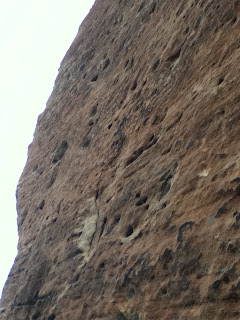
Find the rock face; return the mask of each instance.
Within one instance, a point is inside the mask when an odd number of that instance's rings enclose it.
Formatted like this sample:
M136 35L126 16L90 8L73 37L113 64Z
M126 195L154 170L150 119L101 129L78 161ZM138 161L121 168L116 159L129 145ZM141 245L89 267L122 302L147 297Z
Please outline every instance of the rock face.
M1 303L0 320L39 319L43 320L64 319L140 320L169 319L189 320L240 319L240 238L240 92L239 63L240 55L240 0L148 0L97 0L62 62L52 95L43 114L39 118L33 142L29 148L29 157L17 189L19 240L19 252L8 279Z

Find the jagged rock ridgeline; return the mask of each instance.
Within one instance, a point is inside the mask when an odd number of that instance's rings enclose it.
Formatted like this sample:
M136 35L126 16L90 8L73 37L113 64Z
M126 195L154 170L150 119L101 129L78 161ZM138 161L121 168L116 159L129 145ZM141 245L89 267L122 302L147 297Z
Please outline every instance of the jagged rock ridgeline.
M129 0L98 0L80 28L79 32L63 61L51 96L44 112L39 118L33 142L29 148L28 160L17 189L18 222L20 239L18 256L10 273L1 301L0 320L39 319L43 320L64 319L128 320L177 319L185 320L240 319L240 313L240 241L239 237L240 219L240 98L239 87L240 29L239 25L240 1L214 0L153 0L149 1Z

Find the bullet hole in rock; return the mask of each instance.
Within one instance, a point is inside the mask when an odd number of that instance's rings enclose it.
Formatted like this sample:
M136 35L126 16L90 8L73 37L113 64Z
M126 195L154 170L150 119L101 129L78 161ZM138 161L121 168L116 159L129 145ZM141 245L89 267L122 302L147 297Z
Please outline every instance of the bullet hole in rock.
M133 227L130 225L127 230L125 236L126 237L128 237L133 234Z
M137 201L136 206L140 206L147 202L148 198L147 196L144 196L142 197Z
M100 75L97 74L95 75L94 76L91 80L91 82L96 82L98 80L98 76Z
M57 150L56 151L53 158L52 163L56 163L60 161L63 157L68 149L68 145L67 141L63 140L61 144Z

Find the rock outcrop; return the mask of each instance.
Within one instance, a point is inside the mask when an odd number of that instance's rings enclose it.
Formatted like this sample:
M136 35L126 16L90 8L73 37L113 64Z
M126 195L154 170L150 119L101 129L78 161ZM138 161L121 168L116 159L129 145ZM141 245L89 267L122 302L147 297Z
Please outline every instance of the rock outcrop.
M0 320L40 319L45 320L62 319L129 320L178 319L194 320L240 319L240 241L239 237L240 223L240 80L239 76L240 42L240 0L148 0L97 0L92 10L81 26L78 34L63 61L51 96L43 113L39 117L33 143L29 148L28 160L17 189L19 240L19 252L8 279L1 303Z

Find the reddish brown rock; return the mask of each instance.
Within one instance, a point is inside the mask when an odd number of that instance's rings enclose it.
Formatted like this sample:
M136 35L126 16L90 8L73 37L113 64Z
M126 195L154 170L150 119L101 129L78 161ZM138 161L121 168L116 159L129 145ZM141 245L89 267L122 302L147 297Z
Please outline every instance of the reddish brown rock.
M98 0L84 23L62 63L55 87L44 112L39 118L33 142L29 149L29 158L19 183L17 194L20 242L18 255L7 282L1 303L0 320L39 319L43 320L64 319L129 320L178 319L194 320L240 319L240 241L239 237L240 221L240 86L239 69L240 53L240 1L208 0L166 1Z

